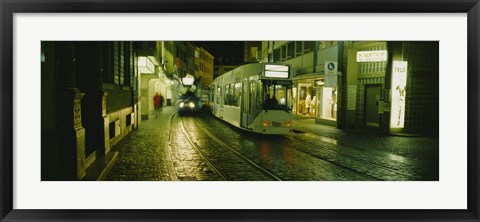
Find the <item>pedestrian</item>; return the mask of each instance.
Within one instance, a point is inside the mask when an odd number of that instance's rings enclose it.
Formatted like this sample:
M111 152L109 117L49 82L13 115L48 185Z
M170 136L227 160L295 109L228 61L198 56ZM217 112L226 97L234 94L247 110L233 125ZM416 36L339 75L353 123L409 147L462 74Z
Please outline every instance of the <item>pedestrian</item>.
M161 99L160 95L157 92L153 98L154 104L155 118L157 118L158 117L158 113L160 109Z
M164 97L160 94L159 95L159 101L160 99L159 107L159 111L162 112L163 105L164 101Z

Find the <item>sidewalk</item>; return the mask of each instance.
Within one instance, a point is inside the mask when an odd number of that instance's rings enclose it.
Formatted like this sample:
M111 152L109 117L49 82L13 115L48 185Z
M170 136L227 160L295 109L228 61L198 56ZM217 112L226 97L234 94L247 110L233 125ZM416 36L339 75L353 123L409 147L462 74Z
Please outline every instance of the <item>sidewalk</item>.
M297 119L291 122L295 133L308 133L317 135L323 140L342 145L357 147L361 149L374 149L381 150L395 154L418 159L431 158L438 158L439 146L439 140L438 136L411 137L406 137L390 135L386 135L377 130L373 129L358 128L342 130L335 127L320 124L316 124L314 119Z

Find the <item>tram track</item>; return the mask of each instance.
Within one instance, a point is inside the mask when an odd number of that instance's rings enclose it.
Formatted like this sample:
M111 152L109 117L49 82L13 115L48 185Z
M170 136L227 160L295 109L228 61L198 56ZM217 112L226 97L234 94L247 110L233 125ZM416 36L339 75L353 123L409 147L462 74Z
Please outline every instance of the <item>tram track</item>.
M260 166L227 144L222 141L217 137L215 136L204 127L202 126L196 128L201 130L204 134L214 141L222 147L227 150L245 163L254 168L265 176L275 181L282 181L282 179L278 177L274 174L268 170ZM199 151L203 153L203 151L201 151L199 146L193 141L191 137L186 131L183 121L181 123L186 136L187 136L188 140L195 144L195 146ZM194 124L198 125L199 124L204 124L197 122L199 121L194 120Z
M305 144L299 147L296 146L288 146L290 148L319 160L325 163L339 168L352 173L363 176L372 180L392 180L389 178L400 178L398 177L405 178L400 180L414 180L418 179L418 176L403 172L394 168L362 158L357 157L350 154L345 153L332 150L325 148L320 151L327 154L316 153L300 147L318 147L319 144L301 140L292 136L286 136L282 138L292 141L296 141L300 144ZM281 147L285 146L285 144L270 138L268 140L271 144L276 144ZM375 175L375 171L379 171L379 170L384 172L386 174ZM343 160L333 159L339 157L344 158L344 162ZM369 171L371 169L377 169L373 172ZM205 125L205 122L200 124ZM365 165L371 167L364 167Z
M390 167L385 166L378 163L356 157L352 155L347 154L332 150L326 149L321 150L324 152L328 152L337 156L344 156L360 163L369 165L374 167L381 168L386 171L389 171L394 173L398 175L401 175L408 178L414 179L417 178L413 175L399 171ZM344 164L342 164L338 161L333 161L329 160L325 157L318 154L314 154L305 150L294 147L291 147L294 149L298 151L302 152L306 154L323 160L342 167L345 168L349 169L355 172L363 174L376 179L379 180L385 180L381 178L379 178L377 176L369 175L368 173L356 170L351 167ZM287 137L299 142L313 146L318 146L318 144L313 143L301 140L292 136L291 137ZM277 143L279 143L275 141L271 142Z
M192 146L197 152L205 161L210 168L225 181L227 181L232 180L227 176L220 170L216 167L213 161L209 158L205 152L203 152L198 144L194 142L190 135L191 134L188 134L186 129L184 125L182 120L180 120L180 123L182 132L185 136L185 137Z
M344 152L340 152L326 148L316 151L309 150L309 148L303 148L306 147L317 147L322 145L320 144L301 140L292 136L286 136L282 138L295 143L300 146L287 145L291 149L304 154L347 173L355 175L361 176L368 180L374 181L383 180L381 181L399 180L406 181L418 179L418 176L413 175L391 167L366 159L349 154ZM212 134L208 129L207 124L202 120L195 119L194 123L200 131L222 147L228 150L241 159L247 162L255 168L263 172L267 176L275 180L281 180L277 177L274 174L260 166L231 146L227 144L217 137ZM275 147L285 147L286 144L267 137L266 139ZM196 143L197 149L200 149L198 145ZM190 137L191 142L195 143ZM346 178L350 178L348 175Z
M350 167L339 164L338 162L332 161L327 158L307 152L298 148L297 148L290 146L287 148L290 148L298 152L311 157L316 160L323 162L323 164L326 164L344 171L345 172L349 172L355 175L361 175L366 178L370 178L370 180L376 180L374 181L383 180L381 179L367 174L361 171L355 170ZM260 135L263 136L267 136L263 138L268 138L269 143L273 144L277 144L276 145L272 147L284 147L285 145L268 137L268 135ZM197 123L202 125L202 130L206 128L205 126L206 124L201 121L196 120ZM282 138L288 139L288 137L284 137ZM232 127L230 127L233 129L238 130ZM230 148L236 151L237 152L234 148ZM229 127L231 126L229 125L225 125ZM219 141L222 143L224 142ZM250 133L252 132L247 132Z

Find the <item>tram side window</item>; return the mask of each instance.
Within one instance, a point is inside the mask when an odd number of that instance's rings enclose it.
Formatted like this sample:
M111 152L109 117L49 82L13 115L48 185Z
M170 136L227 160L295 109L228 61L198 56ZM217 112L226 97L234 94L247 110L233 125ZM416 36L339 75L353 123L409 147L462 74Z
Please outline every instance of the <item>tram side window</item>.
M220 101L221 91L221 87L217 87L216 101L216 105L217 104L221 103L218 101Z
M252 113L253 108L254 104L255 87L255 84L252 80L250 83L250 91L249 98L250 104L249 109L249 113Z
M238 107L240 106L241 87L241 83L239 82L237 83L235 83L234 94L234 100L232 105Z
M262 107L263 101L263 95L262 84L261 80L257 80L257 92L256 97L257 103L256 107L258 108Z
M230 85L226 85L224 91L224 105L229 105L230 97Z
M234 106L239 106L239 100L241 89L236 89L238 83L239 85L240 88L241 86L238 82L237 84L230 84L225 86L225 92L224 103L225 105Z

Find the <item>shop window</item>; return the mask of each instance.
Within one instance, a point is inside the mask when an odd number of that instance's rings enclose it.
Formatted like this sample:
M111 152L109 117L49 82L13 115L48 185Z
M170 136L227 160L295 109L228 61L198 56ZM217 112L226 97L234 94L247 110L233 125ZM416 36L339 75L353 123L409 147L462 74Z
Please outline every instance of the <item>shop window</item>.
M317 111L317 117L319 117L323 119L336 120L337 114L337 93L336 88L335 88L320 86L318 89L317 97L318 99L316 107Z
M299 84L298 89L298 114L305 116L310 116L314 117L316 109L315 108L316 95L316 91L312 84L308 83L304 84Z

